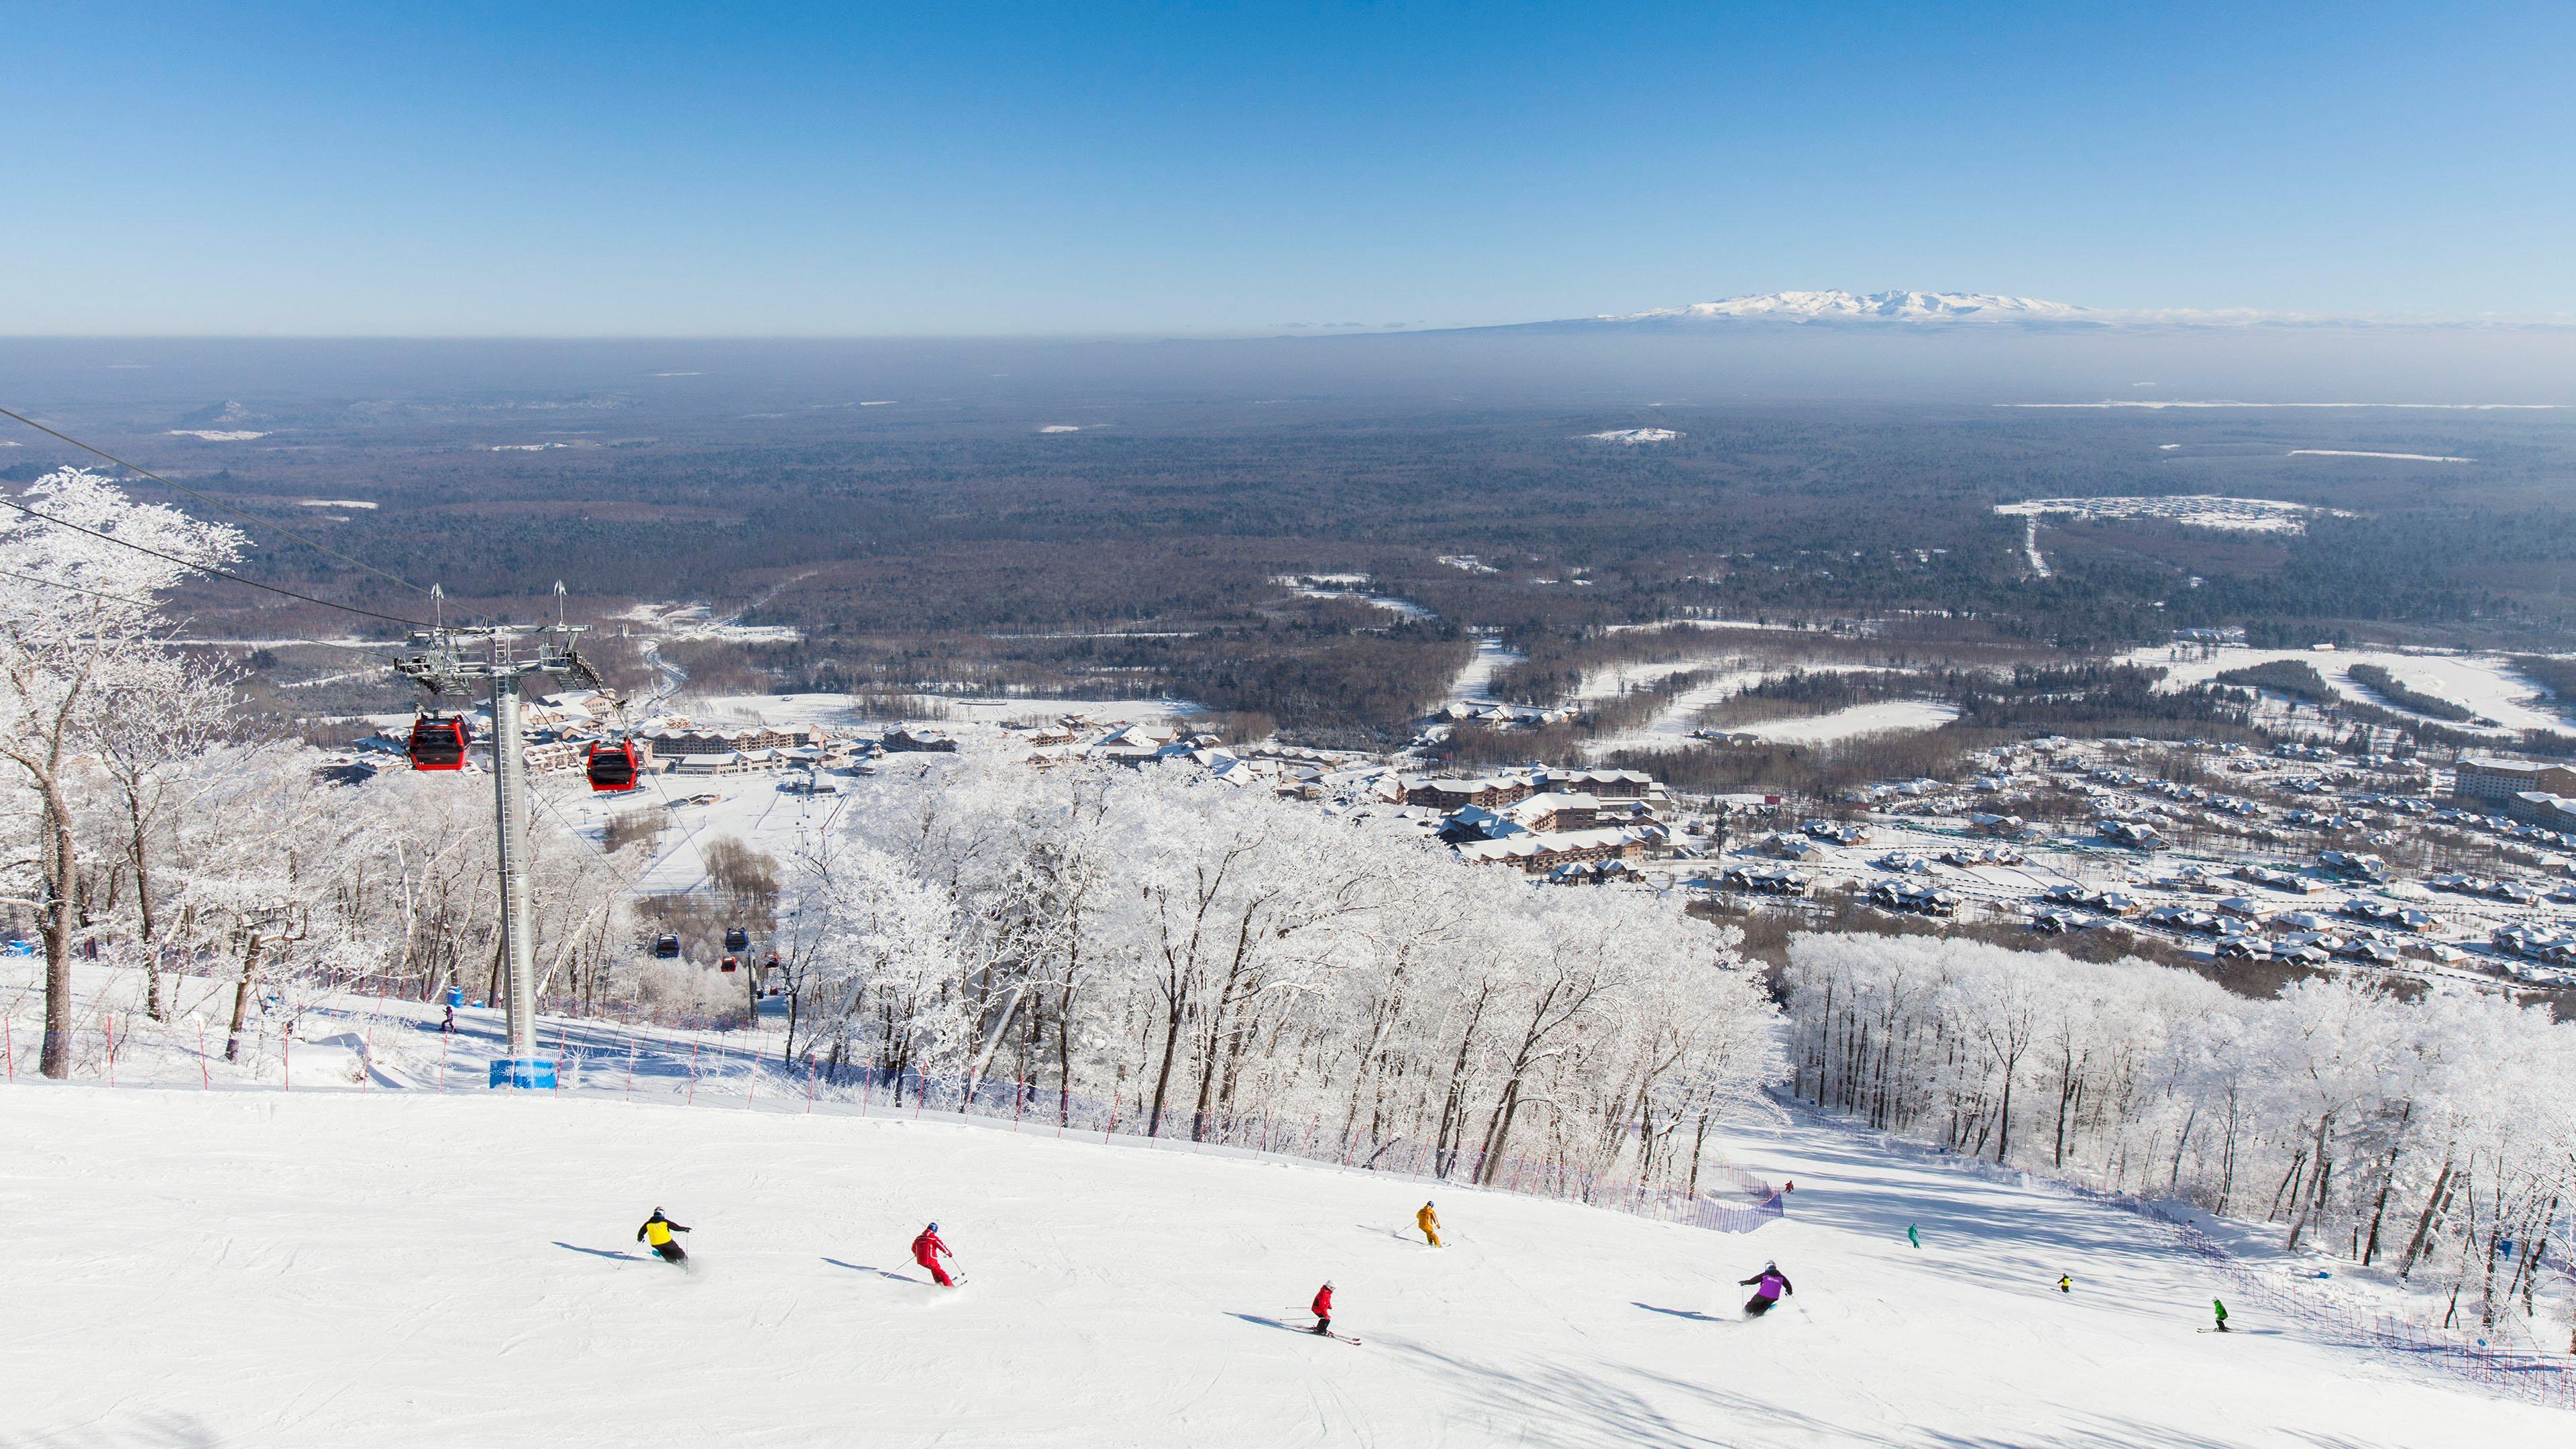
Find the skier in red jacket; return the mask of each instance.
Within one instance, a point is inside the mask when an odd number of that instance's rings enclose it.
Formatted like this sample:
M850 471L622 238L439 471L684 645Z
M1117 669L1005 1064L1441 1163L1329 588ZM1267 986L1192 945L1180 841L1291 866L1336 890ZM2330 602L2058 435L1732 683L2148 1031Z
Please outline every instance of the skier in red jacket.
M1318 1321L1313 1332L1319 1335L1330 1335L1333 1287L1329 1280L1319 1290L1312 1301L1311 1309Z
M912 1243L912 1252L916 1263L928 1270L938 1286L953 1287L954 1283L936 1260L941 1255L954 1256L938 1235L938 1224L932 1221Z

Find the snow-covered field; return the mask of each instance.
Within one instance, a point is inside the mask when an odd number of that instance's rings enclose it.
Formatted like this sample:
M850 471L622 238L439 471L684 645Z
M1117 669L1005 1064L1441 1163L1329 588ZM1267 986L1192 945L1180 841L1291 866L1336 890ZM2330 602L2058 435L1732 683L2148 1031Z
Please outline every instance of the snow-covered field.
M1956 708L1930 700L1891 700L1858 705L1821 714L1724 727L1729 733L1742 733L1781 743L1827 744L1871 734L1935 729L1957 717ZM1597 755L1621 750L1678 748L1689 744L1699 713L1732 697L1779 670L1760 668L1733 668L1677 694L1643 726L1587 741L1586 749ZM1647 683L1718 662L1708 659L1620 666L1587 678L1581 692L1587 698L1609 697L1629 683ZM1817 672L1856 673L1886 672L1883 666L1835 665Z
M0 1348L0 1441L31 1444L398 1445L866 1444L877 1445L2165 1445L2502 1446L2566 1442L2570 1415L2503 1401L2236 1296L2233 1335L2200 1334L2219 1275L2143 1219L1811 1123L1742 1131L1726 1146L1751 1169L1796 1184L1788 1219L1738 1237L1557 1203L1444 1187L1436 1193L1453 1245L1434 1253L1404 1231L1421 1188L1331 1167L1143 1150L956 1123L529 1096L124 1090L19 1085L0 1093L0 1195L12 1226L12 1332ZM645 1260L632 1236L656 1205L691 1227L692 1273ZM904 1244L935 1218L970 1282L951 1294L924 1284ZM1742 1322L1735 1283L1776 1258L1797 1289L1767 1321ZM1299 1333L1302 1303L1329 1277L1356 1347Z
M1858 705L1816 716L1768 721L1744 726L1740 731L1774 743L1827 744L1874 734L1911 732L1937 728L1957 718L1958 710L1949 704L1925 700L1891 700Z
M2570 723L2551 706L2546 691L2514 670L2508 657L2500 654L2426 654L2376 650L2265 650L2227 647L2206 658L2176 661L2161 646L2135 650L2128 662L2168 669L2163 688L2174 689L2211 680L2219 673L2283 659L2308 663L2343 697L2411 715L2408 711L2348 678L2352 666L2369 663L2387 669L2403 685L2459 704L2511 731L2568 729ZM2427 720L2454 729L2474 728L2446 721Z
M2154 518L2184 526L2237 531L2298 533L2304 530L2307 515L2321 513L2349 517L2345 511L2275 500L2201 495L2117 496L2034 499L1994 506L1996 515L2036 518L2057 515L2088 519Z

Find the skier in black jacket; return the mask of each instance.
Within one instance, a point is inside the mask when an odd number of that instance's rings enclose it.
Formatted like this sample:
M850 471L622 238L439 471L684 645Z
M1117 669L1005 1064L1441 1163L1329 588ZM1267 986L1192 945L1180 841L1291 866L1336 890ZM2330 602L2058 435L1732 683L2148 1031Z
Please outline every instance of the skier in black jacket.
M1795 1291L1789 1281L1778 1269L1776 1264L1766 1264L1765 1269L1752 1277L1740 1281L1740 1286L1756 1286L1756 1294L1744 1305L1747 1317L1758 1317L1775 1306L1779 1298Z
M689 1228L669 1221L658 1206L650 1218L640 1227L636 1236L638 1242L647 1242L654 1251L666 1261L676 1264L686 1264L686 1255L672 1234L690 1232Z

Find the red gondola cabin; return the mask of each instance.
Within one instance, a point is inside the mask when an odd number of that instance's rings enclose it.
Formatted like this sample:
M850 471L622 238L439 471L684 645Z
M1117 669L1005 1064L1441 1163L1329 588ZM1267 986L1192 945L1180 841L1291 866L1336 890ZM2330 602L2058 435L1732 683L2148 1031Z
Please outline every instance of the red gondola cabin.
M414 769L422 771L458 771L463 768L467 747L467 729L462 717L427 717L416 718L410 737L407 752Z
M586 759L586 772L594 792L620 792L636 789L639 782L639 764L636 748L632 741L595 742L590 746Z

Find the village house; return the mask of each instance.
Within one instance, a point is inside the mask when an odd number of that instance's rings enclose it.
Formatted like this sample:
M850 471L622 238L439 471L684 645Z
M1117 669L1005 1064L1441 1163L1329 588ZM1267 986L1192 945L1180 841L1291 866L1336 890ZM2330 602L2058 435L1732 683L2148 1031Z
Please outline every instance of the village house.
M1612 828L1549 833L1525 832L1496 839L1466 841L1453 846L1455 858L1468 863L1513 864L1530 873L1543 873L1569 863L1633 859L1643 854L1649 841L1645 832Z
M1504 807L1500 814L1515 823L1535 832L1558 832L1593 829L1600 825L1601 801L1589 794L1549 792L1530 796Z
M1469 779L1430 778L1407 781L1404 786L1403 803L1452 812L1472 806L1488 810L1496 810L1524 799L1536 792L1526 777L1495 776Z
M2576 766L2487 757L2462 756L2455 767L2453 793L2456 799L2510 812L2518 796L2534 791L2553 796L2576 796Z
M680 725L654 730L637 737L640 743L648 740L657 754L673 756L718 755L749 750L770 750L801 747L822 747L827 741L822 727L810 724L786 727L748 726L731 728Z

